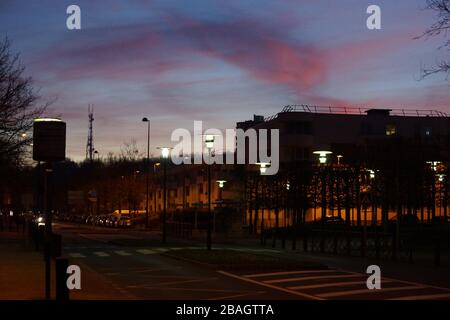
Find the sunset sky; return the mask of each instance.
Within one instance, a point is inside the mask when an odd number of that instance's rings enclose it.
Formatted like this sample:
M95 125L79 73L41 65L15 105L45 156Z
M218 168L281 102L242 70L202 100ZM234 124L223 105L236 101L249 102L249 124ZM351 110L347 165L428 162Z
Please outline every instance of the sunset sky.
M146 140L146 125L140 121L144 115L151 118L152 153L157 154L156 146L170 144L170 133L177 128L192 129L194 120L203 120L206 127L233 128L236 122L252 118L253 114L272 115L288 104L307 104L390 108L435 109L450 113L449 82L443 74L419 80L421 65L434 65L449 51L437 50L446 38L440 37L415 40L434 20L433 12L423 10L426 0L369 1L359 0L312 1L274 0L197 1L141 0L127 1L57 0L0 0L0 37L9 36L14 52L19 52L27 74L33 77L43 99L57 99L46 114L50 116L61 116L68 124L68 156L77 160L84 159L87 133L87 106L92 103L95 109L94 146L103 157L109 152L118 152L124 141L135 139L144 152ZM82 30L69 31L66 27L66 9L71 3L81 6ZM380 5L382 12L382 30L366 29L366 8L371 4Z

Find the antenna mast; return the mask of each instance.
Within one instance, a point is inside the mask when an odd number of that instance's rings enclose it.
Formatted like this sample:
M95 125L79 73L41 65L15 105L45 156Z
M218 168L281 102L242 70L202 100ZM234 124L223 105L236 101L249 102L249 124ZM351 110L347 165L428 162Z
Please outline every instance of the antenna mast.
M89 104L88 107L89 126L88 133L86 149L86 159L89 159L90 162L94 161L93 160L93 154L94 150L93 141L93 120L94 122L93 112L94 110L93 105Z

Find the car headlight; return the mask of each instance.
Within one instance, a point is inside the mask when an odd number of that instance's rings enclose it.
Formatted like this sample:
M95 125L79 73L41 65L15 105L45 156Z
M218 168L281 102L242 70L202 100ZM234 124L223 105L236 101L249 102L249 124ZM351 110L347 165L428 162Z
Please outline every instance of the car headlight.
M44 221L43 220L43 217L39 217L37 221L40 222Z

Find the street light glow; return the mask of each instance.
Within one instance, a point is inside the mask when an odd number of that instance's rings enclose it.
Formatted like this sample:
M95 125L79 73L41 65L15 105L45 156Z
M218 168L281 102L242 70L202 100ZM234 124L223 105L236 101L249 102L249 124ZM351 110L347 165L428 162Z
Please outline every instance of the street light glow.
M260 163L255 163L260 166L260 173L263 174L265 173L267 169L270 165L270 163L264 162L258 162Z
M206 135L205 140L206 148L208 149L212 149L214 145L214 135Z
M228 181L224 180L216 180L216 181L218 184L219 188L223 188L225 183Z
M62 122L62 120L61 119L53 118L38 118L33 120L35 121L33 122Z
M332 154L332 153L333 152L329 151L317 150L319 151L314 151L313 154L318 154L319 156L319 163L321 164L325 164L327 160L327 155Z
M169 147L159 147L161 148L157 148L161 150L161 154L162 158L167 159L169 157L171 148Z
M437 169L438 165L442 162L438 161L427 161L426 163L430 164L431 168L433 171L437 171Z

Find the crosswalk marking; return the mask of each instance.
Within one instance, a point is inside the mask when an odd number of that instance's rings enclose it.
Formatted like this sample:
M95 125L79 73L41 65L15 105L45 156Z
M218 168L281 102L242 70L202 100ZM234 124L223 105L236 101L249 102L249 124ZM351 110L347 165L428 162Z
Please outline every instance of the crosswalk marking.
M250 278L267 277L281 275L287 275L311 273L321 273L332 272L336 272L336 270L326 269L322 270L310 270L292 271L278 272L270 273L266 273L254 274L244 275L244 277Z
M158 251L159 252L166 252L170 249L164 248L155 248L154 250Z
M136 252L146 255L150 254L154 254L157 253L153 250L145 249L138 249L140 250L136 250Z
M427 300L445 298L450 298L450 294L448 293L444 293L446 294L435 294L423 295L419 295L405 296L396 298L388 299L391 300Z
M366 287L366 274L336 269L317 270L311 269L309 270L299 270L265 273L241 275L234 274L223 271L218 271L219 273L242 280L277 290L312 299L320 300L335 299L341 297L345 298L358 295L363 298L368 299L413 300L440 299L450 299L450 289L419 283L408 282L403 280L382 277L382 284L390 283L390 286L371 290ZM311 292L310 289L322 289L318 292ZM294 282L303 282L296 286L291 285ZM285 283L292 286L282 285ZM422 289L422 293L417 291Z
M221 270L217 271L217 272L227 276L239 279L244 281L253 283L257 284L273 289L289 293L298 296L314 300L322 300L324 299L313 295L312 295L305 293L300 292L277 286L272 285L267 283L261 282L251 279L239 276L225 271L219 271Z
M379 293L391 291L396 291L413 290L426 288L426 286L402 286L398 287L392 287L388 288L376 289L371 290L366 288L367 289L351 290L334 292L319 294L316 295L323 298L331 298L343 296L347 296L359 294L372 293Z
M117 254L123 256L129 256L132 254L122 250L117 250L119 251L113 251Z
M110 256L108 253L100 251L96 251L98 252L93 252L94 254L100 257L105 257Z
M80 253L69 253L69 256L73 258L85 258L86 256Z
M269 280L263 281L264 283L271 284L279 283L294 282L301 281L314 280L321 279L350 278L360 277L364 275L358 274L347 274L345 275L337 275L329 276L331 275L321 276L300 277L293 278L281 279Z
M337 287L347 285L356 285L360 284L364 285L367 281L351 281L345 282L344 280L344 282L324 283L320 284L310 285L299 286L289 287L289 289L296 290L301 290L314 289L332 287ZM383 283L389 282L391 281L383 281Z

